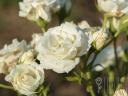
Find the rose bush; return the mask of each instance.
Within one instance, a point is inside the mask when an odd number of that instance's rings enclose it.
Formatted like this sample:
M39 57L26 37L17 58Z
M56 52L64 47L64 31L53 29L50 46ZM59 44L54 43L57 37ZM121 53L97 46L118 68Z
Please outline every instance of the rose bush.
M68 73L66 74L61 74L56 76L61 77L59 81L62 82L66 80L72 82L78 83L84 89L88 96L123 96L127 96L126 90L122 89L124 84L127 83L128 53L128 48L126 43L124 47L117 45L117 40L120 35L119 34L124 31L123 38L128 36L127 32L128 20L128 0L97 0L97 6L100 10L99 11L103 12L102 16L97 20L101 21L101 25L96 26L92 26L85 20L82 21L77 25L72 22L66 22L68 21L72 21L75 18L75 22L77 22L77 19L71 15L70 16L71 11L70 11L72 3L71 0L24 0L19 3L20 9L19 15L33 21L42 29L42 33L34 33L32 36L32 40L27 44L24 40L20 42L16 39L13 40L12 44L7 45L2 49L0 51L0 73L3 73L7 82L11 83L11 86L0 84L0 88L5 88L10 89L14 91L19 95L32 96L47 96L52 95L50 92L54 91L56 96L58 96L57 91L52 88L52 91L50 91L50 85L55 85L54 82L49 82L50 80L47 82L44 81L44 70L50 69L58 73ZM51 20L53 15L58 19L56 23L60 25L51 28L47 28L51 26L48 25ZM104 81L104 82L101 81L106 80L107 78L108 82ZM59 86L61 90L64 87ZM95 91L98 87L98 92ZM120 79L118 78L118 71ZM47 73L46 78L49 77ZM108 85L105 88L106 83ZM114 80L118 79L118 81Z

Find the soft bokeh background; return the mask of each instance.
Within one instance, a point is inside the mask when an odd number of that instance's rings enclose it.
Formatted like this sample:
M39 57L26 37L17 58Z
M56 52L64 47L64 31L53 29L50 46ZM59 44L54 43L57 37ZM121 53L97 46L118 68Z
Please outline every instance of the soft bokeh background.
M17 38L20 40L22 40L23 39L28 41L28 43L31 39L31 35L36 32L41 32L40 28L35 24L32 22L31 22L24 18L19 17L18 14L19 9L18 6L18 2L21 0L0 0L0 48L2 48L4 44L9 43L13 40L11 39ZM71 16L74 20L76 22L83 20L87 20L88 21L90 25L94 26L96 25L100 25L100 21L99 17L100 15L96 9L94 1L96 0L73 0L73 8L71 14ZM47 72L46 78L47 80L52 82L53 87L54 91L53 89L54 96L86 96L85 92L83 90L79 85L71 83L64 83L60 84L58 80L58 76L55 73L51 72ZM14 92L8 90L2 89L0 89L0 96L15 96ZM49 27L55 26L59 24L57 22L55 16L53 20L50 24ZM0 75L0 83L3 83L4 81L4 76L2 75ZM53 96L53 94L50 95Z
M20 18L18 15L19 8L18 7L18 1L22 1L20 0L0 0L0 46L1 48L4 44L9 42L14 38L24 39L29 41L31 38L31 34L35 32L41 32L40 28L35 24L29 21L24 18ZM93 0L73 0L73 8L71 16L75 19L75 21L86 19L87 20L93 25L97 25L98 23L98 14L94 6ZM55 19L51 22L50 26L54 26L58 23L56 23L56 18L53 18Z

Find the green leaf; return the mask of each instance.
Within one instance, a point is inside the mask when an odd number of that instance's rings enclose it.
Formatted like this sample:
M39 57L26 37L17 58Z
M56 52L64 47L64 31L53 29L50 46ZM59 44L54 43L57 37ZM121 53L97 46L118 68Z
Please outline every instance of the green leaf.
M37 25L41 28L43 32L48 31L46 30L47 28L47 24L48 24L45 20L41 19L40 18L37 22L36 21Z
M37 95L40 96L48 96L49 90L50 90L50 86L45 86L43 85L39 87L37 91Z
M119 26L119 30L120 32L124 32L128 30L128 15L124 15L126 16L121 17Z
M79 81L79 78L75 76L71 76L73 77L67 77L65 78L69 81Z
M81 84L82 80L80 77L74 76L69 76L71 77L66 77L66 80L73 82L78 82L76 83Z

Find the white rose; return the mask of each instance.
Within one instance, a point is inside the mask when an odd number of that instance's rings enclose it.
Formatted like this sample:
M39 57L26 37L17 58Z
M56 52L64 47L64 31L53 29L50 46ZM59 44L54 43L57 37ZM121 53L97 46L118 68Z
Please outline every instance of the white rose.
M128 96L127 92L123 89L118 89L120 90L117 90L113 96Z
M108 36L107 32L105 32L101 29L93 33L90 33L90 41L89 42L93 44L93 45L98 51L101 47L102 48L106 41Z
M100 52L96 58L93 64L95 66L93 70L97 71L101 71L110 66L114 65L115 61L115 57L114 48L110 46L108 47L107 47ZM118 57L121 58L122 57L124 53L122 48L120 47L117 48ZM90 59L91 62L92 58L92 56Z
M25 41L24 40L20 42L17 41L17 39L15 39L11 42L13 43L9 45L5 45L3 49L0 50L0 73L6 73L10 72L13 67L17 64L18 60L22 55L28 48L28 47Z
M83 32L79 27L74 24L66 22L66 23L63 24L57 27L52 28L47 31L49 32L46 32L39 42L37 42L36 50L39 52L37 53L39 53L37 58L39 59L43 67L47 69L51 69L58 73L62 73L67 72L67 73L73 69L78 63L79 65L80 57L80 56L85 55L88 51L90 47L89 43L89 39L87 35L83 33Z
M51 20L51 15L49 6L54 2L52 1L56 1L54 0L47 0L50 2L46 2L46 0L23 0L23 2L20 2L19 5L20 9L19 14L19 16L24 17L25 17L30 20L36 21L40 19L38 18L40 18L48 22Z
M128 14L128 0L98 0L98 5L100 9L101 10L105 12L113 14L115 16L119 16L124 14Z
M12 83L13 87L19 92L24 95L25 95L29 96L34 94L36 90L39 86L40 85L44 82L44 73L43 69L41 69L39 65L33 64L20 64L22 65L17 65L10 73L10 74L6 76L5 80L11 83Z
M52 17L52 14L58 11L65 6L66 3L69 5L69 3L67 3L67 0L27 0L23 0L23 2L20 2L19 5L20 9L19 14L19 16L24 17L25 17L30 20L34 21L38 21L40 18L48 22L50 22ZM68 11L68 8L66 7L70 7L69 6L65 7L67 8ZM69 1L71 0L68 0Z

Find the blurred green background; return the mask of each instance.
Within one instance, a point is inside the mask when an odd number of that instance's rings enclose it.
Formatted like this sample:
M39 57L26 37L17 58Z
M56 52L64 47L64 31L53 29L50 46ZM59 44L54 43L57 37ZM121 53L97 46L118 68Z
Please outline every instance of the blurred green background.
M0 6L4 7L5 6L9 6L13 4L15 4L19 1L21 0L0 0Z

